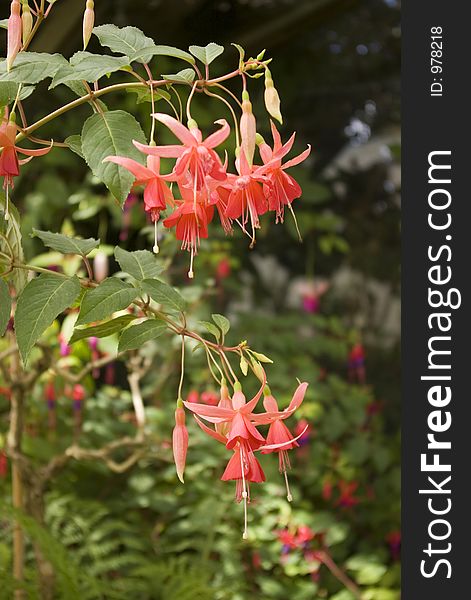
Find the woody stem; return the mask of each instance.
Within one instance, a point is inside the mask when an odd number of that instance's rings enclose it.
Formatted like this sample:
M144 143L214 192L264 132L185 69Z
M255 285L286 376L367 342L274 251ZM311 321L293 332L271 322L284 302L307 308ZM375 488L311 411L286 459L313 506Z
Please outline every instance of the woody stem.
M321 553L320 559L325 566L329 569L333 576L337 578L352 594L357 600L362 600L362 595L361 591L358 587L334 561L331 556L327 551Z

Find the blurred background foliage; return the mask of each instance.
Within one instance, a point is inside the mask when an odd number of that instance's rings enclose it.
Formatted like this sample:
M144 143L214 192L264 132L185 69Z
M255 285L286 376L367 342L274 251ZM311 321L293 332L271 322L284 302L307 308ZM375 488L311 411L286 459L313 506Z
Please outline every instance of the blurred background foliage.
M135 24L159 43L182 47L215 41L227 47L221 63L231 70L238 57L230 42L238 42L253 56L265 47L274 60L271 71L282 99L283 139L297 130L296 151L313 144L311 158L292 172L303 188L303 198L293 203L304 241L300 245L290 214L282 227L265 214L255 250L249 251L242 233L229 240L213 227L198 256L195 283L186 283L186 256L180 256L172 233L164 236L162 254L174 257L170 276L191 301L193 325L217 311L232 320L229 343L244 339L275 362L267 367L270 385L282 406L286 406L299 378L310 383L308 397L296 418L311 425L301 447L293 452L293 504L286 503L283 483L275 464L264 460L269 482L253 490L248 543L240 539L241 509L232 502L233 486L220 482L225 452L190 423L190 445L185 485L178 484L171 459L170 439L179 367L179 347L169 336L147 345L143 351L153 359L143 384L150 425L155 437L155 452L125 474L112 474L101 462L72 462L53 479L47 494L47 530L24 521L29 537L51 551L50 559L60 572L59 597L245 600L254 595L273 600L322 598L348 600L355 597L316 557L316 549L325 544L337 564L361 587L364 600L396 600L399 596L399 345L400 325L399 282L400 139L399 130L400 6L396 0L199 0L172 2L165 0L118 0L96 3L97 23ZM124 215L77 155L58 149L26 166L14 190L21 213L28 261L52 266L39 240L28 237L32 227L101 238L103 250L109 249L110 272L118 271L110 250L117 243L128 249L150 248L152 232L137 198L128 200ZM88 377L81 429L81 445L96 447L134 430L124 367L117 363L114 368ZM51 429L41 385L30 402L26 447L41 462L70 444L74 429L71 401L57 379L57 424ZM31 50L71 54L80 47L82 2L61 0ZM202 357L197 351L191 358L185 382L186 393L215 391ZM83 107L40 133L58 139L79 131L89 108ZM149 133L149 103L135 104L135 94L124 94L106 100L110 107L132 111ZM0 522L0 570L9 581L11 519L6 515ZM226 113L223 105L195 100L195 116L203 130ZM262 100L263 84L251 87L260 133L271 140ZM49 112L50 95L36 93L34 106L25 102L31 120ZM85 341L75 344L71 360L86 360L93 351ZM36 597L36 577L32 555L26 584L30 598ZM0 434L6 433L8 401L0 392ZM352 353L361 345L365 356L366 377ZM99 340L98 353L113 351L113 338ZM0 496L9 498L8 477L0 480ZM59 345L59 325L50 332L51 344ZM57 107L69 92L57 90ZM57 263L67 270L67 259L57 257Z

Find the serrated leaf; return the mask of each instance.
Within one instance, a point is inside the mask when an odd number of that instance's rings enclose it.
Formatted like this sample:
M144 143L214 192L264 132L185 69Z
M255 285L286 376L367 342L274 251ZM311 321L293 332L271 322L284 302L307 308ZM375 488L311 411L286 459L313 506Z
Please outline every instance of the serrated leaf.
M5 202L4 192L0 192L0 232L8 241L8 245L2 237L0 237L0 251L10 257L10 248L13 253L12 259L14 263L21 264L25 262L22 244L22 237L20 227L20 218L17 210L10 200L9 209L10 217L8 221L4 220ZM27 282L27 270L16 268L7 277L13 284L17 294L21 293ZM0 257L0 268L2 272L8 269L10 263Z
M10 72L6 72L6 61L0 62L0 81L8 81L27 84L36 84L49 77L54 77L59 68L68 65L67 61L59 54L53 54L29 52L20 52L17 56Z
M256 352L252 350L249 352L261 362L264 363L273 363L273 361L265 355L261 353Z
M185 301L178 291L162 281L155 279L145 279L141 284L143 291L149 295L154 301L166 307L180 312L185 310L186 305Z
M131 323L138 316L127 314L129 315L123 315L100 324L94 326L83 328L76 328L73 333L72 337L70 339L69 344L72 344L82 339L91 337L102 338L118 333Z
M212 323L205 321L200 321L200 324L204 326L208 332L212 334L216 339L218 341L219 341L221 337L221 333L219 329Z
M215 43L210 43L205 47L193 45L189 47L189 51L198 59L204 64L208 65L216 59L220 55L224 52L224 47L219 45Z
M82 301L79 315L76 322L76 325L84 324L96 321L100 321L110 316L115 312L127 308L138 295L138 290L132 286L116 278L107 278L99 286L86 292Z
M51 83L50 90L61 84L71 81L82 81L93 82L108 74L119 70L129 65L129 60L125 57L117 57L93 54L85 51L79 51L70 58L70 64L64 65L57 70Z
M88 118L84 125L82 132L82 151L85 159L95 176L101 179L116 198L122 203L126 200L135 177L125 169L111 162L102 162L108 156L125 156L143 163L143 155L132 145L132 140L136 140L142 143L146 143L144 134L139 124L134 117L125 111L117 110L99 114L95 114Z
M139 324L134 325L124 330L119 339L118 351L121 352L140 348L145 342L158 337L166 331L166 324L155 319L149 319Z
M6 106L12 103L16 98L18 92L19 84L15 82L7 81L0 81L0 107ZM24 100L34 91L35 87L33 86L23 86L20 92L19 97L20 100Z
M76 254L84 256L88 255L91 251L99 246L101 240L96 240L92 238L82 239L73 238L62 234L33 229L32 237L39 237L46 246L63 254Z
M34 345L43 333L62 312L72 305L80 293L81 289L80 283L77 277L65 278L47 274L42 274L28 283L19 297L15 314L15 328L18 346L24 364L26 365L28 357Z
M183 60L193 65L195 62L194 58L188 53L172 46L158 45L153 44L138 51L133 55L132 60L136 61L149 62L150 58L154 56L164 56L176 58ZM145 61L143 57L149 57L149 59Z
M240 369L244 376L247 376L248 372L248 368L249 366L247 361L244 356L241 356L240 363Z
M230 329L230 322L227 318L222 315L218 314L212 314L211 316L213 320L225 336L225 334L227 334Z
M113 52L126 55L131 61L138 60L142 62L149 62L152 54L142 54L139 59L134 58L136 54L144 49L155 45L153 40L145 35L140 29L130 26L120 28L113 24L105 24L94 28L93 32L98 38L101 45L107 47Z
M0 337L4 335L10 318L11 308L11 299L8 286L3 279L0 279Z
M82 158L84 158L82 150L82 143L81 136L78 134L74 135L72 135L68 137L64 140L65 144L76 154Z
M152 96L150 90L148 86L144 86L140 87L132 87L125 89L129 93L135 93L137 96L136 103L151 102L152 100ZM172 96L164 90L157 88L156 87L153 91L154 102L163 99L170 101Z
M122 271L129 274L136 279L140 281L149 278L156 278L163 270L163 266L154 253L146 250L142 250L130 252L123 249L117 246L114 252L115 257L120 266Z
M195 71L192 69L184 69L175 74L163 74L162 77L167 80L172 82L179 83L185 83L191 85L195 78Z

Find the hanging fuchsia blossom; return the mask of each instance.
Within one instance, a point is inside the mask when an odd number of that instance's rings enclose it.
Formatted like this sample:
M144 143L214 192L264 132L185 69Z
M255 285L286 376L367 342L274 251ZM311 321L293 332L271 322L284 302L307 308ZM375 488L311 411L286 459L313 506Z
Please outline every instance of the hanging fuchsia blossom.
M177 475L180 481L184 483L183 477L185 468L188 443L188 432L185 423L185 413L182 406L178 405L175 411L175 425L172 437L172 443L174 459Z
M283 222L285 206L292 210L291 204L293 200L300 197L302 193L301 188L294 178L286 173L285 170L301 163L308 157L311 151L310 146L298 156L282 164L282 160L290 151L294 143L295 137L294 133L284 145L282 144L280 134L272 121L271 125L273 140L273 149L263 141L259 144L259 151L263 162L266 167L265 174L268 180L264 187L265 196L268 200L269 210L275 211L276 217L276 222Z
M9 217L8 203L9 201L9 189L13 189L14 185L14 177L19 176L20 166L30 161L33 157L42 156L48 153L52 147L52 141L51 146L41 149L27 149L16 146L16 139L17 129L14 114L9 117L8 108L5 108L3 119L0 125L0 177L4 178L3 185L6 195L6 206L4 218L8 221ZM18 152L29 157L25 159L18 159Z
M294 447L297 438L288 437L279 442L269 443L258 430L258 426L276 423L292 415L302 402L307 386L307 382L299 385L289 406L284 411L272 410L275 406L271 405L265 413L253 413L262 395L266 380L263 372L262 386L254 397L248 403L239 383L235 384L233 396L229 397L227 388L224 383L221 388L221 400L218 406L212 406L191 402L184 403L187 409L195 413L195 418L200 428L209 435L225 445L233 453L221 478L225 481L232 480L236 481L236 502L244 501L244 539L247 538L247 505L250 500L250 483L260 483L266 480L262 467L253 453L258 450L265 453ZM201 419L214 424L214 429L206 425Z

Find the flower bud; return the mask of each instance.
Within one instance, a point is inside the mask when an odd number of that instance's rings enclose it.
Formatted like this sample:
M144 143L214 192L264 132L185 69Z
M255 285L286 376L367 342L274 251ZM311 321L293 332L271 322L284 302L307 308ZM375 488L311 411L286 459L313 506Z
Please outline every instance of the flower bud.
M221 382L220 395L220 399L217 407L232 409L232 404L231 400L229 396L229 391L225 381L224 380ZM230 428L229 422L224 422L222 423L216 423L215 428L217 432L226 437Z
M98 251L94 258L93 265L93 269L95 280L99 283L103 281L107 277L109 272L108 259L107 255L104 252Z
M13 0L11 3L11 9L10 16L8 20L7 47L7 71L10 71L16 57L21 48L22 36L22 22L20 14L21 5L19 0Z
M279 95L274 85L271 73L267 67L265 74L265 92L264 96L265 104L267 110L270 115L277 120L282 124L283 120L280 110L280 100Z
M175 426L173 430L172 443L174 460L176 467L177 476L182 483L184 482L183 476L185 468L188 445L188 432L185 423L185 413L180 400L177 404L177 408L175 412Z
M94 26L94 21L95 17L94 10L94 0L86 0L86 9L84 13L83 22L83 49L85 50L90 40Z
M248 92L244 91L242 94L242 116L240 122L241 144L241 149L245 154L248 164L252 167L256 143L256 120L252 112L252 105L250 101Z
M28 0L23 0L22 13L22 36L23 46L27 42L30 36L33 26L33 19L28 2Z

